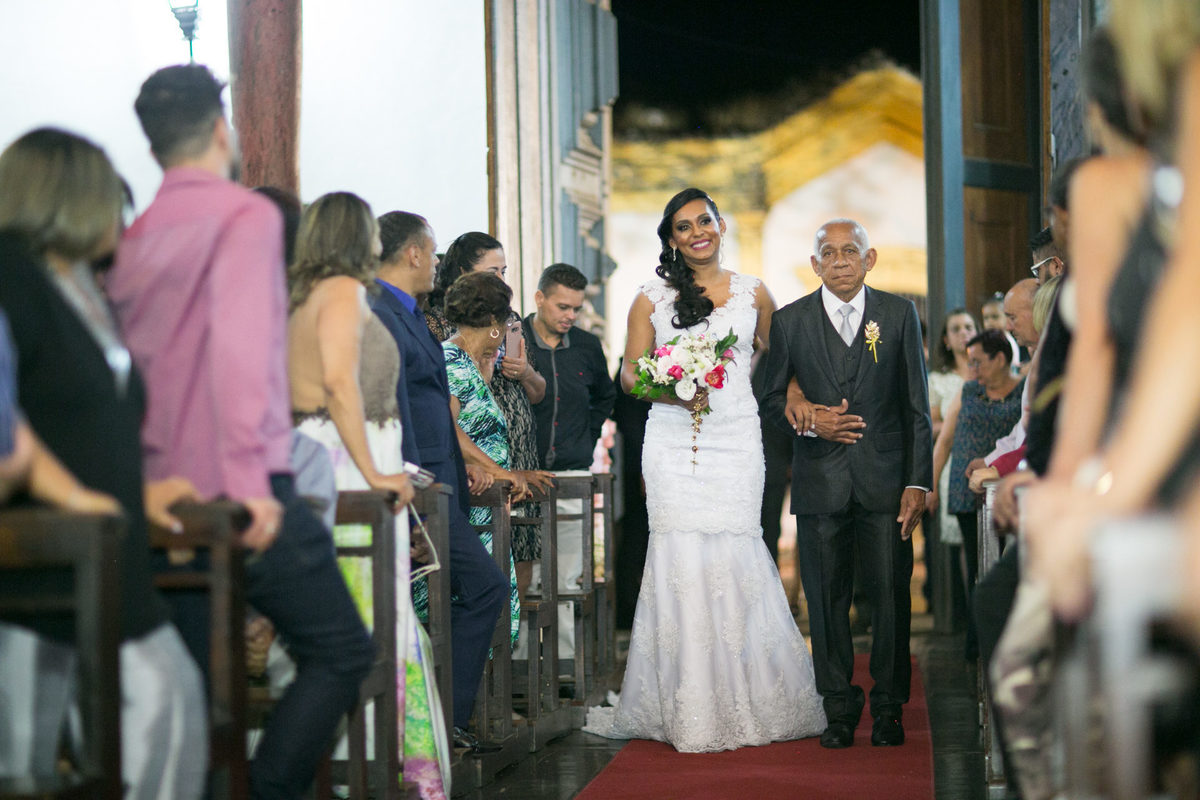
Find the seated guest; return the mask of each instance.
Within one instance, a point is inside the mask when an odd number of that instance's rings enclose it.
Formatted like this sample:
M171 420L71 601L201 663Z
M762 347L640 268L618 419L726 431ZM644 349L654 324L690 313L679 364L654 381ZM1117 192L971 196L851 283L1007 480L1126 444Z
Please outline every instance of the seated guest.
M406 506L415 493L403 468L401 438L410 432L401 427L396 391L401 362L395 341L367 304L367 286L378 292L373 281L379 248L378 227L369 206L354 194L339 192L324 195L307 207L300 224L294 261L289 267L291 311L289 322L289 374L294 417L300 431L322 444L332 456L338 490L388 490L396 493L396 585L407 587L410 573L409 522ZM399 724L406 779L420 785L423 796L444 797L443 774L449 775L448 751L428 639L413 612L410 592L397 594L396 639L399 647L396 680L404 717L392 724ZM359 605L369 617L371 606L370 563L363 559L349 559L341 565ZM445 762L439 770L439 750Z
M451 412L459 430L500 467L508 469L511 463L507 423L488 386L492 376L502 331L511 311L511 289L500 279L489 272L473 272L462 276L447 290L444 308L447 320L455 326L456 332L442 344L449 386ZM509 610L512 645L516 645L519 629L520 611L515 570L512 571ZM489 507L471 507L469 518L473 525L489 525L493 516ZM490 553L492 547L491 534L485 532L479 536Z
M165 178L154 201L122 237L107 286L134 362L146 377L150 400L141 430L148 476L186 475L203 498L225 497L244 504L252 518L241 539L255 554L245 566L246 596L287 641L298 668L296 678L273 710L250 769L251 795L256 798L296 798L307 790L344 714L356 706L361 683L373 661L375 650L337 566L328 530L295 491L289 463L291 425L286 366L287 310L280 215L269 200L229 180L236 153L221 97L223 87L206 67L194 64L160 69L143 84L134 107ZM176 619L197 633L188 643L202 650L207 646L207 608L188 608Z
M165 510L172 502L193 493L189 482L162 471L163 479L144 488L139 433L146 397L138 370L132 365L108 306L95 281L90 263L111 253L120 231L124 186L101 148L66 131L44 128L23 135L0 155L0 306L9 314L18 368L16 390L35 437L30 493L66 509L95 513L124 513L127 525L121 544L120 611L122 645L120 649L122 777L130 797L199 797L204 788L207 759L206 711L201 675L168 617L167 607L152 586L146 514L162 525L178 526ZM63 707L34 726L51 740L33 743L53 768ZM68 658L39 657L38 681L62 678L51 665L66 665ZM68 651L65 644L41 642L43 653ZM5 591L20 591L20 577L5 577ZM40 629L42 633L60 635L62 630Z
M404 458L434 473L437 481L450 487L456 494L449 506L449 575L451 586L451 619L453 686L453 721L456 746L470 748L478 754L498 747L480 741L467 730L496 621L508 597L509 582L494 563L468 520L468 487L482 491L495 479L480 466L465 466L450 409L450 399L444 355L438 341L431 334L416 298L432 290L437 263L435 234L423 216L395 210L380 217L381 264L376 281L381 290L369 298L372 309L391 334L400 351L402 367L396 389L398 410L408 435L401 438ZM414 585L414 605L420 601L426 584ZM491 461L493 469L502 476L506 473Z

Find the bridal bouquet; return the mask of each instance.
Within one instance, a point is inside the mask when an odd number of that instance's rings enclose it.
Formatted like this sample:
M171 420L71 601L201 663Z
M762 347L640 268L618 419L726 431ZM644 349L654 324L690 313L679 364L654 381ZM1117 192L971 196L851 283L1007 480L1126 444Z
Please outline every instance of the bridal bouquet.
M723 388L727 374L726 366L734 361L733 346L739 338L731 331L720 338L703 333L699 334L684 333L656 348L648 349L635 365L636 381L630 392L633 396L648 400L656 400L670 393L684 402L691 402L699 392ZM706 406L702 409L692 411L693 427L693 468L698 447L695 442L701 426L702 415L709 412L710 408Z

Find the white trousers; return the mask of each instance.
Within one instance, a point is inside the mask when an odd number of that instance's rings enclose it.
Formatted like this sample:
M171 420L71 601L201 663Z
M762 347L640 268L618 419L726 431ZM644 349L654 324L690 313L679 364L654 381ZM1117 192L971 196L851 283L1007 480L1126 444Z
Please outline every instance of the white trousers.
M125 800L193 800L203 794L208 763L207 711L201 675L174 626L166 623L140 638L122 643L118 654L122 697L121 722L122 779L126 787ZM37 636L17 626L0 625L0 775L53 775L61 732L73 710L77 679L77 660L72 647Z

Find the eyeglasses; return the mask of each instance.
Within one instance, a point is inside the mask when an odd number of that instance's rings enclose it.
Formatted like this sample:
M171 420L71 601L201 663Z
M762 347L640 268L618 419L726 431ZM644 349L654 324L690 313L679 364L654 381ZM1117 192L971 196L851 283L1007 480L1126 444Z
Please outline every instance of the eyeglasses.
M1031 272L1035 279L1039 278L1039 274L1043 266L1050 262L1057 260L1055 256L1051 256L1039 262L1031 267Z

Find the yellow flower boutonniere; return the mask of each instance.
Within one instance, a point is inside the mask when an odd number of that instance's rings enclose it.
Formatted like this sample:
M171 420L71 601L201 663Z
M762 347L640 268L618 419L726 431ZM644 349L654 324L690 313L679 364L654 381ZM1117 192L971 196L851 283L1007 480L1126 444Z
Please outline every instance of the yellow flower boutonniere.
M872 320L867 322L865 329L865 340L868 347L872 353L875 363L878 363L876 347L880 340L880 330L877 322Z

